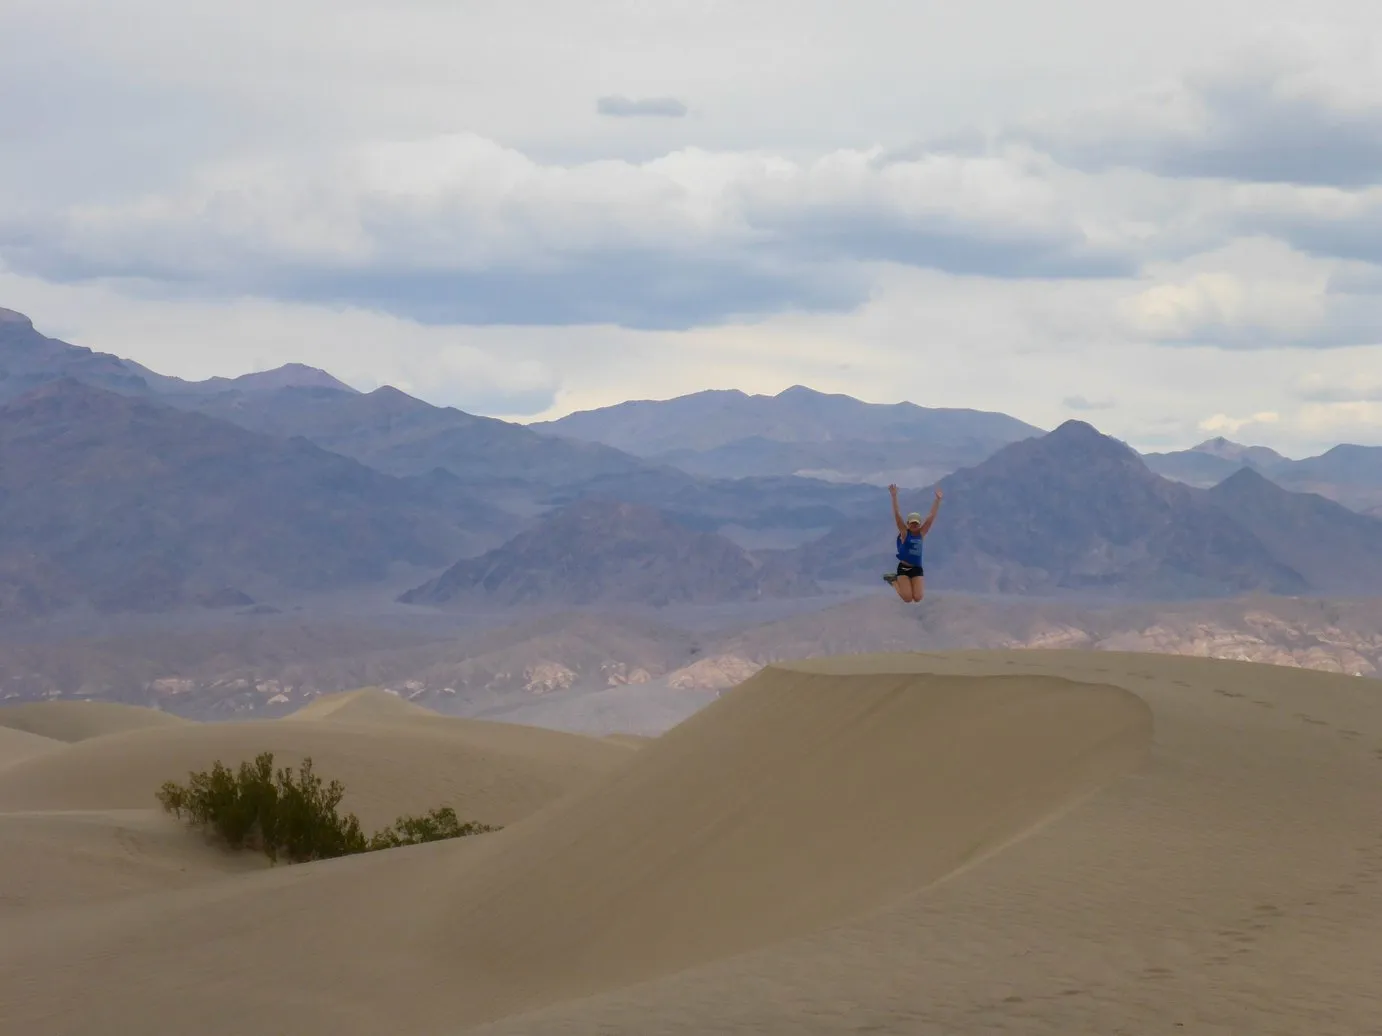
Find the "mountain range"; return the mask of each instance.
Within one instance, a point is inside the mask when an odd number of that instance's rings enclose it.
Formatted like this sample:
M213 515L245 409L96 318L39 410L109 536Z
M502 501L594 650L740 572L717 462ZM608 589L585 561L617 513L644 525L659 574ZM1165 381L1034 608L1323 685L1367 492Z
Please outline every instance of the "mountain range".
M797 386L773 397L711 391L668 401L639 401L529 427L432 405L389 387L361 393L317 368L293 365L234 378L189 382L43 336L21 315L0 309L0 616L18 619L84 608L106 613L239 606L321 592L398 594L412 608L494 608L538 602L567 605L710 603L800 596L879 582L891 559L894 529L879 478L909 475L906 497L924 511L930 486L940 483L948 495L926 559L933 587L1003 593L1183 597L1244 593L1369 593L1382 583L1382 521L1361 512L1382 449L1345 445L1303 462L1217 439L1177 454L1141 455L1083 422L1071 421L1048 433L1002 414L862 402ZM1340 486L1357 495L1359 512L1338 505Z
M1213 487L1243 469L1255 471L1283 488L1325 496L1354 510L1367 511L1382 508L1382 448L1340 443L1317 456L1294 460L1262 446L1245 446L1217 437L1184 451L1145 454L1144 459L1151 469L1161 475L1201 488Z
M39 386L0 408L0 613L30 615L84 606L103 612L165 610L191 605L200 598L240 601L257 596L363 586L383 580L397 567L426 570L445 564L459 553L483 548L506 518L480 501L438 503L434 488L385 474L299 438L281 439L150 401L97 388L69 377Z
M1011 444L979 464L942 479L945 500L926 546L926 573L942 586L961 590L1017 594L1097 593L1171 598L1244 593L1355 592L1382 577L1382 521L1356 514L1323 498L1286 492L1251 472L1215 489L1203 490L1168 480L1151 471L1134 451L1083 422L1070 420L1047 435ZM821 577L848 580L878 579L890 563L894 530L890 514L881 508L874 522L839 528L799 550L800 564L813 564ZM924 492L902 505L925 511Z
M665 401L631 401L530 426L567 438L603 443L641 457L663 461L693 473L722 477L795 474L835 481L924 486L954 469L980 461L1002 445L1041 433L1039 429L1004 414L957 408L925 408L909 402L872 405L842 394L826 394L798 385L772 396L747 394L737 390L701 391Z

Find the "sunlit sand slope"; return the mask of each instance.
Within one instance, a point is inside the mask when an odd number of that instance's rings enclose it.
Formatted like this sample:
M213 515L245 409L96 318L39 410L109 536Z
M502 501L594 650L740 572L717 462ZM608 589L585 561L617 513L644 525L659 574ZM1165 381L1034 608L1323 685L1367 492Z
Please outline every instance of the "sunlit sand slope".
M1024 839L893 908L833 929L633 987L565 1003L474 1030L487 1036L618 1036L728 1034L982 1033L1003 1036L1079 1036L1168 1033L1361 1036L1382 1031L1382 681L1238 662L1140 654L1024 651L910 655L910 664L942 673L1049 675L1121 685L1148 701L1155 719L1149 762Z
M138 897L62 915L32 911L11 926L0 946L0 1027L28 1033L235 1033L268 1028L299 1033L451 1032L493 1018L611 989L803 935L897 903L1028 833L1144 763L1154 722L1145 702L1124 690L1052 677L940 677L918 674L915 658L860 658L845 663L771 667L671 732L633 752L613 746L627 761L605 778L493 835L239 877L207 887Z
M320 696L284 718L295 720L329 720L353 722L389 721L403 718L443 718L440 714L377 688L363 688L356 690Z

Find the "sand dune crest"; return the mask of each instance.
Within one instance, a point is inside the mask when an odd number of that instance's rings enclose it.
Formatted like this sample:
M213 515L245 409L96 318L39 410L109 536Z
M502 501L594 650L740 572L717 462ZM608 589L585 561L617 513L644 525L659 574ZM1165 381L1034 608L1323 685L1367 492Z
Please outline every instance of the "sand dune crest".
M66 742L76 742L122 732L153 727L189 726L189 721L155 709L105 702L77 701L52 701L0 706L0 726L11 728Z
M419 718L442 718L439 714L381 689L371 687L320 696L284 718L292 720L326 720L356 722L387 721L408 717Z

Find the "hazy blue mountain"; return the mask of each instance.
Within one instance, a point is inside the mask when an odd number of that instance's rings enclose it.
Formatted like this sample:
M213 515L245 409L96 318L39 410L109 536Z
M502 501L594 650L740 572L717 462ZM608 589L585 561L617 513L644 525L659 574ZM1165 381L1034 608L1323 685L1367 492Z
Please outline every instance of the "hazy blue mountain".
M1291 461L1275 451L1265 447L1243 445L1219 436L1201 443L1187 450L1143 454L1143 460L1152 471L1170 479L1203 488L1215 485L1245 467L1268 473L1290 465Z
M292 388L252 394L225 393L184 403L205 413L280 437L301 436L323 447L394 475L435 477L446 472L472 492L529 516L588 497L623 500L656 508L703 532L738 527L763 530L822 529L848 518L877 497L878 489L802 478L714 479L694 476L671 465L642 459L602 444L543 435L519 425L428 404L390 387L363 394L320 388Z
M1382 505L1382 448L1347 444L1336 446L1318 456L1293 461L1266 447L1237 444L1222 438L1215 438L1184 451L1145 454L1143 458L1152 470L1166 477L1202 488L1216 485L1243 468L1255 470L1284 488L1321 495L1360 512Z
M1289 462L1282 476L1299 486L1314 482L1337 485L1382 487L1382 446L1366 446L1350 444L1340 444L1317 456Z
M1245 468L1206 492L1209 499L1251 532L1274 553L1302 575L1312 591L1322 593L1374 595L1382 591L1382 521L1350 510L1335 502L1315 494L1288 491L1252 469Z
M299 439L287 440L256 434L225 422L109 391L70 378L50 382L0 407L0 610L12 617L83 605L101 611L161 611L201 600L362 586L384 579L396 565L435 569L496 542L495 532L513 519L476 500L465 505L456 494L443 501L437 488L394 478Z
M348 392L354 391L324 371L293 362L271 371L256 372L233 378L216 377L202 381L188 381L154 372L135 362L50 338L37 331L28 316L0 307L0 401L12 399L40 385L63 378L74 378L87 384L128 395L150 397L158 395L195 396L229 392L251 393L291 386L333 387Z
M43 336L25 315L6 309L0 309L0 402L14 398L50 381L70 377L98 387L134 395L149 395L153 390L141 373L119 358L72 345Z
M921 407L911 403L870 404L846 395L824 393L796 385L776 395L751 395L735 390L711 390L660 401L631 401L530 426L553 435L610 445L636 455L668 462L692 473L717 477L805 475L833 481L923 484L959 466L979 461L1004 444L1040 434L1041 430L1003 414L966 409Z
M365 393L319 386L293 386L255 393L227 392L185 403L206 414L281 437L299 436L392 475L415 475L441 469L478 488L496 489L533 484L553 488L580 483L604 475L623 476L646 472L652 465L614 449L596 444L552 440L517 424L470 414L455 408L434 406L389 386Z

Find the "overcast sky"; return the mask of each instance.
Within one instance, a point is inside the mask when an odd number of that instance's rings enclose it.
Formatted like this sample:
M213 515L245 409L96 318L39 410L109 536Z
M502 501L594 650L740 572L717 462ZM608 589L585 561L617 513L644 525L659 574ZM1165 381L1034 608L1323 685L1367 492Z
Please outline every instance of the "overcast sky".
M1300 456L1339 441L1382 444L1382 5L1361 0L1168 0L1136 5L1094 0L908 0L507 0L504 4L463 0L0 0L0 305L28 313L45 333L194 379L305 361L366 389L388 382L433 402L518 420L714 387L773 393L797 383L877 401L1001 410L1047 428L1077 416L1142 448L1179 448L1219 433Z

